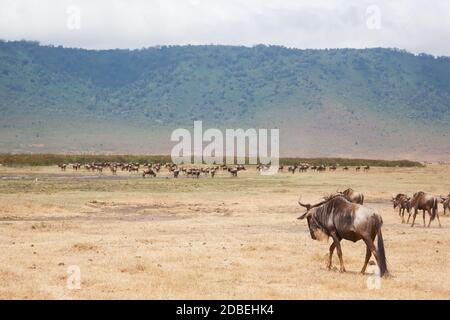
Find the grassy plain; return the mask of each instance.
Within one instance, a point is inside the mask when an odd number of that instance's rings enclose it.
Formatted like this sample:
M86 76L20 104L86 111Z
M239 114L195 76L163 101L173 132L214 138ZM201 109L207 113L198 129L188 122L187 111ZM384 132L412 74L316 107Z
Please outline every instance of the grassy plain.
M431 165L421 168L371 168L370 172L343 171L319 173L283 173L272 176L261 176L251 167L234 179L226 173L220 173L213 179L203 176L197 180L180 175L180 179L173 179L164 170L154 179L143 179L140 175L120 172L116 178L106 171L102 174L68 170L62 173L56 166L20 167L0 167L0 299L92 299L96 298L181 299L438 299L450 299L450 218L441 216L442 229L433 221L430 228L423 228L420 214L414 228L402 223L389 201L391 195L398 192L410 193L421 190L437 194L450 194L450 166ZM300 193L304 202L314 202L324 195L349 186L365 194L367 206L375 208L384 218L383 231L391 277L382 280L380 289L367 289L368 275L358 274L363 264L365 249L364 243L342 242L347 274L325 270L329 244L311 240L305 221L296 220L302 211L296 202ZM75 291L67 287L71 266L79 266L81 273L81 288ZM336 255L333 260L335 267L338 262Z

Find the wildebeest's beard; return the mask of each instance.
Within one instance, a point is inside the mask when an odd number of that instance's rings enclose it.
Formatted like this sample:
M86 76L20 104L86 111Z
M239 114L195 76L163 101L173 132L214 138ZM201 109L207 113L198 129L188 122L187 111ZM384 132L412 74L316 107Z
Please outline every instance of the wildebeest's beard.
M394 200L393 203L393 208L396 209L399 204L400 203L396 200Z
M308 225L310 232L311 238L315 240L324 241L328 240L328 236L323 229L318 221L314 215L313 213L312 215L308 216L307 219Z

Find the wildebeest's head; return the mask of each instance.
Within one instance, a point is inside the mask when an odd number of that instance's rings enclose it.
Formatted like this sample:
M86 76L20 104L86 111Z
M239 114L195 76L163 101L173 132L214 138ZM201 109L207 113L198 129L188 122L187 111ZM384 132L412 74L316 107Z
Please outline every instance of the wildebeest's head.
M328 235L324 231L316 217L316 212L318 208L323 204L330 200L331 197L325 199L325 200L313 205L309 204L302 204L301 197L298 201L299 205L306 208L306 212L301 215L298 219L302 220L306 218L308 223L308 225L310 232L311 238L315 240L324 240L328 239Z
M393 195L391 200L393 203L393 208L395 209L399 206L403 204L404 205L406 205L407 202L410 201L411 198L406 195L407 194L400 193L395 196L395 198Z

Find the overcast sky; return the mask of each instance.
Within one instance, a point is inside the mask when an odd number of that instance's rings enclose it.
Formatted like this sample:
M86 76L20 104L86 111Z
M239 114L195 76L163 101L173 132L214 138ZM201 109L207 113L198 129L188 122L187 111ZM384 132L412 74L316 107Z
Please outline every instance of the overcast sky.
M110 48L139 48L157 45L174 44L220 44L239 45L272 44L301 48L337 48L396 47L416 53L422 52L450 56L450 0L382 0L378 1L354 0L297 0L108 0L0 0L0 38L6 40L36 40L46 44L99 49Z

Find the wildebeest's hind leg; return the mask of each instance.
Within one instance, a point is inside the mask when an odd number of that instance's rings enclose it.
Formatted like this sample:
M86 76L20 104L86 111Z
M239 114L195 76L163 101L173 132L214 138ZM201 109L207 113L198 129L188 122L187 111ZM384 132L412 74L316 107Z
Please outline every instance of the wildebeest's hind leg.
M336 246L334 240L329 249L329 260L328 264L327 269L330 270L332 266L332 258L334 250Z
M366 270L368 262L369 262L371 255L371 251L369 245L368 246L366 242L366 254L365 261L363 267L361 271L362 274L364 274Z
M436 213L436 217L438 221L439 225L439 227L442 227L440 222L439 215L440 214ZM431 214L430 212L430 218L428 226L429 228L432 220L431 215Z
M408 224L411 216L412 214L412 210L409 210L408 213L408 218L406 223Z
M380 266L380 264L376 248L374 244L372 239L368 238L363 238L364 242L365 242L367 247L366 250L366 258L364 266L361 272L362 273L364 274L365 271L369 260L370 258L370 252L374 256L377 262L377 265Z
M439 215L437 212L436 215L439 225L440 229L442 227L440 222Z

